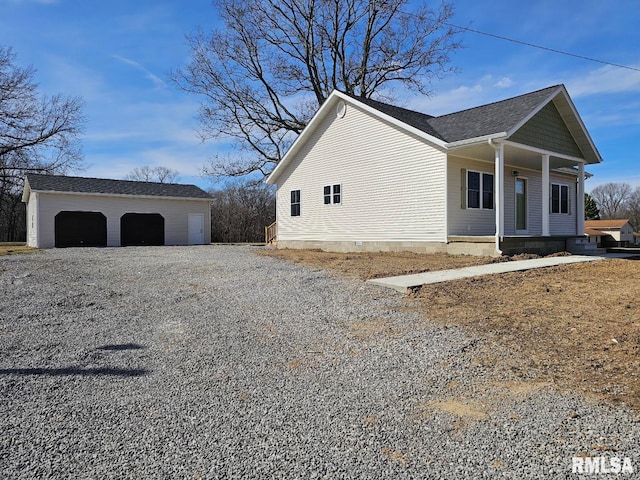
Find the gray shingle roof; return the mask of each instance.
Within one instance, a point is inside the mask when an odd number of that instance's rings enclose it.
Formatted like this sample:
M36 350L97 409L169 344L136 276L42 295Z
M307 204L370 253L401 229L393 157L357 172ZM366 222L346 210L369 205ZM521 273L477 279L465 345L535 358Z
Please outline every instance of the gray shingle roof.
M195 185L176 184L105 179L53 175L27 174L26 176L30 189L34 191L45 191L123 195L190 198L195 199L211 199L210 195Z
M504 100L441 116L432 116L372 100L355 97L355 99L407 124L448 143L509 131L527 116L556 90L560 86L558 85Z
M407 124L424 132L441 139L444 140L440 135L429 123L436 117L422 113L399 107L383 103L375 100L358 97L353 97L354 99Z

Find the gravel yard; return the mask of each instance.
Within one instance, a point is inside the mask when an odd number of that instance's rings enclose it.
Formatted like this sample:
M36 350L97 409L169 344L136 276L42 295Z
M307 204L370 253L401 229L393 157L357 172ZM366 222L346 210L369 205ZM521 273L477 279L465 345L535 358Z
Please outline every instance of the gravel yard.
M426 321L420 313L407 308L399 294L355 280L339 280L316 270L253 254L251 247L207 246L48 250L36 254L0 256L0 478L225 478L571 478L572 456L630 457L634 470L640 470L640 423L632 411L593 403L577 395L567 395L482 362L487 349L497 359L510 353L458 329Z

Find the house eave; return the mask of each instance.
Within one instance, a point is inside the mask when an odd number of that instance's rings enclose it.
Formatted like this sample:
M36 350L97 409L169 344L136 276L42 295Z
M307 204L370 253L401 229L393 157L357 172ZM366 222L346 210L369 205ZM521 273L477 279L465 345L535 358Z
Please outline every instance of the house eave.
M493 141L503 139L507 137L506 131L497 133L461 140L455 142L447 143L445 146L448 151L454 151L457 149L471 146L475 145L479 145L486 144L489 140Z
M112 193L88 192L72 192L53 190L30 190L30 192L37 193L63 195L86 196L112 197L125 198L151 199L160 200L200 201L212 203L213 199L211 198L189 197L163 196L155 195L118 194ZM25 197L23 193L23 202Z

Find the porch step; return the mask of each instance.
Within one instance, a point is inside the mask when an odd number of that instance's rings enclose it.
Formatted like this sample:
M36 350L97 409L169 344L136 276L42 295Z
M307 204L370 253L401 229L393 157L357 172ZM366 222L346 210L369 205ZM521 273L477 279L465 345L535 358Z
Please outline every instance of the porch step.
M603 248L600 248L593 244L570 244L568 241L567 249L570 253L574 254L583 255L599 255L607 253L607 249Z
M568 238L566 242L566 246L568 251L573 254L592 255L598 255L606 253L606 249L600 248L596 244L589 241L588 237L584 236Z

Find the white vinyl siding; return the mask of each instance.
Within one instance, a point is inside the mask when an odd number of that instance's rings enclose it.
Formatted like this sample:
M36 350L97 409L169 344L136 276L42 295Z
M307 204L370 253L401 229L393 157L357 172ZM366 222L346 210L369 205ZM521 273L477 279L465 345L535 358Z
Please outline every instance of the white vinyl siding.
M38 195L37 221L38 225L38 248L51 248L55 246L55 215L62 211L75 211L102 212L107 218L107 246L120 246L120 217L126 213L159 213L165 218L165 245L188 245L188 213L195 213L204 214L205 221L204 238L205 245L211 242L210 213L210 202L206 200L181 200L157 198L148 198L122 197L84 194L40 193Z
M329 113L322 121L278 179L277 207L278 241L395 241L446 242L445 211L445 154L418 137L410 134L352 105L348 104L343 119ZM340 208L328 208L324 203L324 187L340 183ZM303 198L300 217L290 217L290 190L301 189Z

